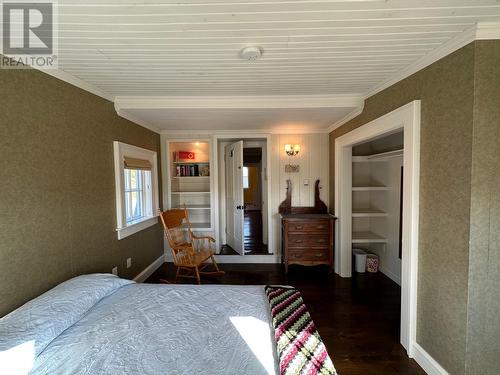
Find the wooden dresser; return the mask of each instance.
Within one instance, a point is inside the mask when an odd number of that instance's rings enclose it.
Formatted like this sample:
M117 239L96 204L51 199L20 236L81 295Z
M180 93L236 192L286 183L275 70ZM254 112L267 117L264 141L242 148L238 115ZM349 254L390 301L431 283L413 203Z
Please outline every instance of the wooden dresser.
M327 264L332 270L333 262L333 226L335 218L331 215L327 214L286 214L282 216L282 257L285 268L285 272L288 272L288 264L311 265Z
M291 202L291 182L287 180L287 194L286 198L279 207L279 211L281 215L282 227L282 262L284 265L287 274L289 264L308 265L317 265L324 264L328 265L331 273L333 262L334 228L335 217L327 213L327 206L319 199L319 179L315 185L315 206L311 207L292 207Z

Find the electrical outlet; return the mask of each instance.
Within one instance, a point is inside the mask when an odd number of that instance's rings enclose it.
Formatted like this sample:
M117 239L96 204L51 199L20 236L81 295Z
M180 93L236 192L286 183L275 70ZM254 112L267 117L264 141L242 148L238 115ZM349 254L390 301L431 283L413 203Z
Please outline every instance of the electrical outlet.
M117 275L118 275L118 267L114 267L112 270L112 274Z
M127 263L126 261L127 267L128 268L130 268L132 264L132 258L127 258Z

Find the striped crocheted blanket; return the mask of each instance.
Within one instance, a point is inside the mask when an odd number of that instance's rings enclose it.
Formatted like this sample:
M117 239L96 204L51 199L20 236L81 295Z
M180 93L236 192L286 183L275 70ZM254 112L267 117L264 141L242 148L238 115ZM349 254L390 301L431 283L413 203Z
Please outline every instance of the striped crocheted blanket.
M265 290L271 307L272 322L275 332L275 337L279 359L280 375L313 375L318 374L335 375L336 371L311 317L298 290L291 287L265 286Z

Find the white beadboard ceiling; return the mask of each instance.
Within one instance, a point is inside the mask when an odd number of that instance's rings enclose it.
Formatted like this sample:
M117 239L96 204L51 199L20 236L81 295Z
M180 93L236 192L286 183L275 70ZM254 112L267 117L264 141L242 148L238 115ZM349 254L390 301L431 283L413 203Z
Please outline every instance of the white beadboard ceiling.
M276 96L286 102L287 96L313 96L317 95L363 97L472 27L479 22L500 22L500 0L331 0L327 1L313 0L229 0L111 0L101 1L59 0L59 68L115 97L189 97ZM354 103L350 108L334 100L324 109L297 104L296 111L277 110L277 106L237 110L230 105L228 110L215 112L209 108L192 111L187 107L177 108L138 108L121 107L121 111L160 129L201 128L229 129L258 119L271 128L287 126L283 121L290 121L289 128L295 128L293 117L301 128L308 127L307 118L311 117L311 129L326 128L360 106ZM238 56L239 49L249 45L259 45L263 51L262 59L253 62L243 61ZM232 116L243 116L238 121Z

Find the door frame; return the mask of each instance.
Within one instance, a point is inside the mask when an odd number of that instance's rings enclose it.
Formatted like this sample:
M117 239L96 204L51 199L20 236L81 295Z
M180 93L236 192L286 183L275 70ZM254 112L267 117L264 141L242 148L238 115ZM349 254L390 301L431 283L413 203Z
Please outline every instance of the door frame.
M421 105L420 100L415 100L344 135L339 137L335 141L335 213L338 218L336 227L335 260L335 272L342 277L351 277L352 267L352 147L357 144L402 130L404 131L404 150L403 209L402 269L401 292L401 332L400 341L411 359L414 355L416 342L416 328L418 253L419 195L420 168L420 121Z
M266 200L267 210L267 235L268 253L271 255L273 250L269 244L273 244L274 242L272 227L273 222L269 205L271 201L271 196L272 178L271 174L272 156L270 152L271 138L271 134L228 133L226 134L218 134L213 136L214 144L212 149L214 176L217 176L214 180L214 214L216 218L219 218L220 212L220 200L226 198L220 195L221 190L219 184L221 170L219 172L219 153L218 151L219 141L242 140L257 140L265 142L266 154L266 163L261 165L266 168L265 173L267 185L267 194L262 194L262 198ZM220 237L221 230L219 220L217 219L214 222L214 228L217 250L218 253L222 244L220 242L221 235ZM252 259L256 259L257 256L253 254ZM267 261L267 255L265 255Z

